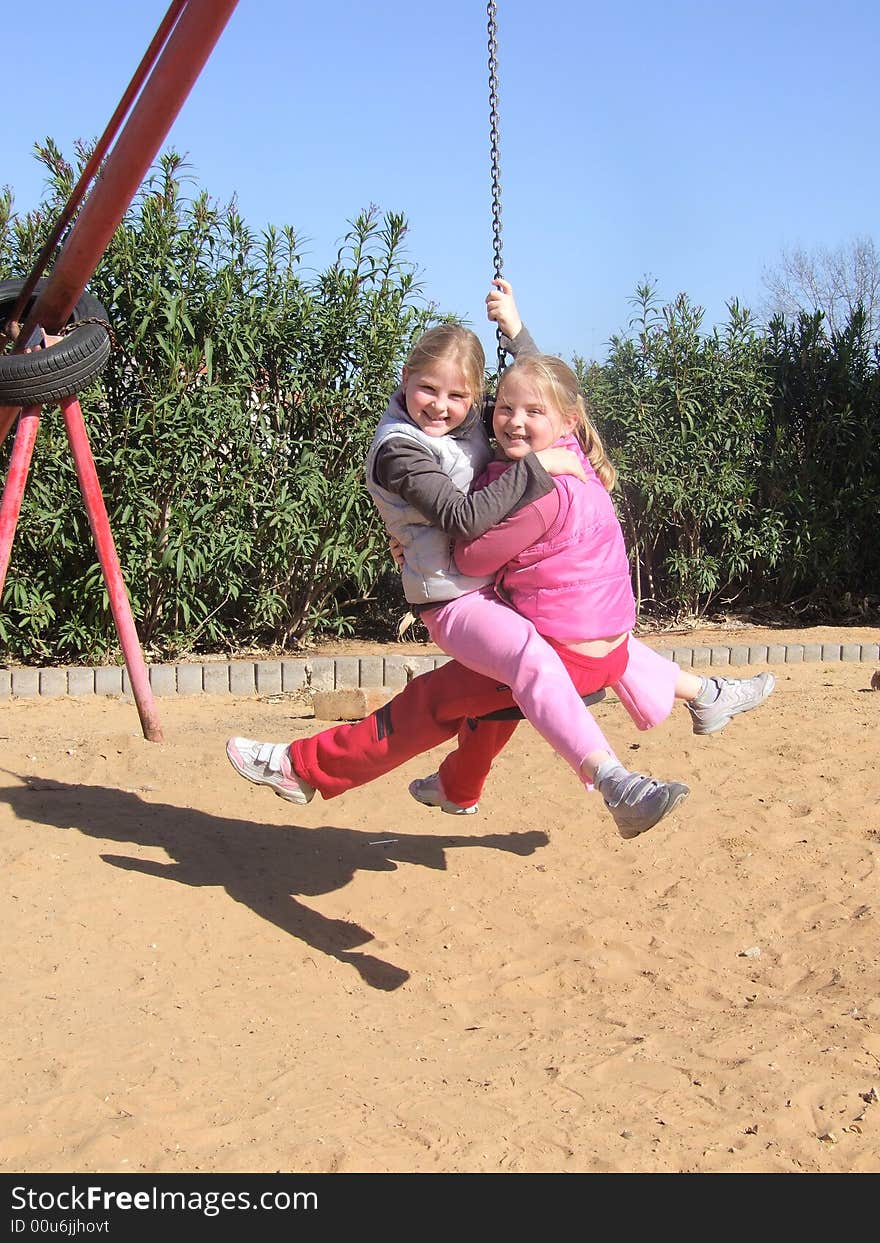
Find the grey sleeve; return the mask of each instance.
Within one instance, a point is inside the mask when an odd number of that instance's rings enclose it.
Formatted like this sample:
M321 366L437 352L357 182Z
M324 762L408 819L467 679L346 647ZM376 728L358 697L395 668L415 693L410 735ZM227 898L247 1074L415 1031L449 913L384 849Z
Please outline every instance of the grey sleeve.
M382 486L400 496L452 539L474 539L519 509L550 493L554 488L553 480L532 455L512 464L502 475L484 488L469 494L462 493L432 458L417 445L403 440L392 440L383 445L375 459L374 476Z
M517 358L522 358L539 354L541 352L527 329L524 324L515 338L510 338L502 333L501 344L505 351Z

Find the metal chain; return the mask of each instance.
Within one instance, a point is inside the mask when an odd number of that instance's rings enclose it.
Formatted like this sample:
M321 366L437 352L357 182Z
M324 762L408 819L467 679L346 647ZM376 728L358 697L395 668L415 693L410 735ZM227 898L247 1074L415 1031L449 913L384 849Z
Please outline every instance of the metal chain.
M68 335L81 326L96 324L102 326L107 333L112 347L117 348L118 342L115 332L107 320L101 317L88 317L66 323L55 336L62 338ZM8 333L0 330L0 353L9 342L17 340L19 334L18 327L14 333ZM45 331L37 324L34 331L39 332L41 341L45 342Z
M497 57L497 20L495 0L488 0L487 8L488 24L489 109L491 166L493 240L494 274L498 279L503 276L500 167L499 148L500 141L499 124ZM496 330L497 341L498 375L502 372L506 364L506 353L501 344L502 332L499 326Z
M110 340L112 347L116 348L118 344L115 333L108 321L100 317L89 317L73 321L64 325L57 335L62 336L66 336L79 327L92 324L101 325L105 330Z

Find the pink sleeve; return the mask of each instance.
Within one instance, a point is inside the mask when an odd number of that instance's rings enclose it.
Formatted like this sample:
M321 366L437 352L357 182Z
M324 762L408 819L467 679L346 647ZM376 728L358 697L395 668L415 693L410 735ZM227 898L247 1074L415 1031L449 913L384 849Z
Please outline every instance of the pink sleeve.
M469 541L460 540L455 543L455 561L460 573L477 577L495 573L524 550L542 539L557 517L559 510L559 495L555 487L552 492L516 512L481 536Z

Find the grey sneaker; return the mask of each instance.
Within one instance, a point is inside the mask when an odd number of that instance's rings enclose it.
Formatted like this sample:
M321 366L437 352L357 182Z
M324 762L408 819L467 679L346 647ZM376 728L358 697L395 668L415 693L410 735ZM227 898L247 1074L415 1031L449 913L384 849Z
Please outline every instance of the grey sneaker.
M693 723L693 734L708 735L725 727L735 715L754 709L764 702L774 689L776 679L772 673L765 672L748 679L737 680L714 677L706 679L704 687L697 699L687 704Z
M689 793L689 787L681 783L660 781L638 773L631 773L615 760L606 760L597 771L594 782L616 822L619 834L626 839L634 838L653 827L680 804Z
M429 807L440 807L444 813L456 815L472 815L478 811L478 803L464 808L448 800L445 796L439 774L435 773L423 779L417 779L410 783L408 788L411 795L417 802Z
M287 744L264 742L233 736L226 741L226 752L231 764L241 776L255 784L269 786L277 796L296 804L304 806L311 801L315 793L315 789L296 775L290 762Z

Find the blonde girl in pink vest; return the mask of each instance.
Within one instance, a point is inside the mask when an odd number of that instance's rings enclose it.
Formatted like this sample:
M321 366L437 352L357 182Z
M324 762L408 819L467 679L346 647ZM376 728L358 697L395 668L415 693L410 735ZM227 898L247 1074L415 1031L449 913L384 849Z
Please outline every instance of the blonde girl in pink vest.
M580 456L587 482L568 475L554 479L554 492L520 509L483 536L456 544L455 559L460 572L471 576L494 575L494 589L471 593L456 609L441 608L422 615L435 642L465 665L484 673L485 634L491 628L508 636L511 655L519 643L529 647L529 624L570 661L588 662L596 684L613 688L640 730L650 728L668 716L677 698L688 704L695 734L711 733L727 724L732 716L759 705L773 690L774 678L768 672L746 680L706 679L683 670L632 637L636 613L624 537L610 496L616 473L589 418L575 373L561 359L537 355L518 360L501 376L492 424L499 453L474 486L478 489L500 477L512 464L548 447L567 448ZM580 733L581 758L569 757L584 784L598 787L624 836L635 836L669 813L689 792L680 782L660 782L623 768L594 722L594 730L587 742ZM436 804L436 775L412 783L411 791L418 800ZM460 743L458 760L473 786L474 775L466 733ZM447 783L454 785L456 756L444 763ZM527 624L513 623L501 601L506 601ZM473 747L486 765L486 748Z

